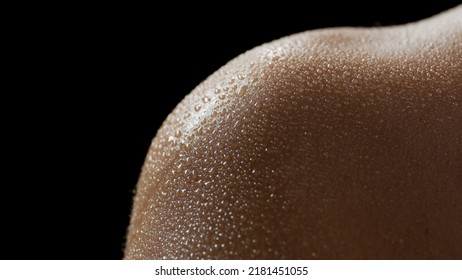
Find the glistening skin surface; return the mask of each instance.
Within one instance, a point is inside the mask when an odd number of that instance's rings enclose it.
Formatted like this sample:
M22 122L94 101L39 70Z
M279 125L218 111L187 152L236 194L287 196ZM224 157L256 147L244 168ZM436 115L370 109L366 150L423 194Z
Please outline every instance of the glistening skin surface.
M462 6L415 24L382 28L338 28L312 31L287 37L256 48L236 58L211 76L184 99L168 117L152 143L138 184L125 253L127 259L379 259L462 258Z

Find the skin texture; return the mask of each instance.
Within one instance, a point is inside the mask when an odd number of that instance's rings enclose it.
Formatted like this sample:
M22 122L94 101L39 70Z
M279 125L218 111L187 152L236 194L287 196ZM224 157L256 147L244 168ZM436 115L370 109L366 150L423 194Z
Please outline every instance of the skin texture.
M337 28L311 31L287 37L258 47L238 57L213 74L182 101L168 117L154 139L147 156L137 188L125 252L125 259L448 259L462 258L462 5L445 13L413 24L382 28Z

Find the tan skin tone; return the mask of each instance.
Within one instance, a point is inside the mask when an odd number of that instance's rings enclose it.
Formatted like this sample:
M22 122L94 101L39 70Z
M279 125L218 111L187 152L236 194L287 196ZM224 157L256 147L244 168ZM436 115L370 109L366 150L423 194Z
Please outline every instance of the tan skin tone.
M462 5L445 13L414 24L382 28L338 28L311 31L287 37L256 48L236 58L211 76L183 100L169 116L153 140L138 184L125 253L127 259L462 259Z

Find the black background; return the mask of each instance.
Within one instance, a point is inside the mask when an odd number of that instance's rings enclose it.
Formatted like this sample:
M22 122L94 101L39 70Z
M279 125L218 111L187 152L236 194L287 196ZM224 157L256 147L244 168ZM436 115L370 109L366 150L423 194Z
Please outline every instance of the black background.
M312 4L293 4L283 1L276 4L265 3L253 8L244 3L226 2L216 6L184 5L176 2L169 7L153 6L92 6L60 7L60 12L52 12L56 7L38 7L45 13L38 13L21 28L23 33L17 35L19 57L16 71L22 75L15 82L14 101L2 103L6 108L11 104L14 110L4 116L4 137L10 144L4 146L4 158L8 166L4 168L1 200L2 214L0 259L119 259L123 257L123 244L129 217L133 192L148 146L164 119L180 100L209 75L238 54L263 43L294 33L316 28L339 26L366 26L400 24L424 18L457 5L459 1L421 1L417 4L407 6L403 1L388 1L361 3L344 2L340 5L332 2Z

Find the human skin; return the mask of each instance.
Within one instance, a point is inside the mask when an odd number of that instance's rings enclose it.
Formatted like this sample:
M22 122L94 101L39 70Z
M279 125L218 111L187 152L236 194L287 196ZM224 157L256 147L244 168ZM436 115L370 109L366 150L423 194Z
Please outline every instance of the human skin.
M169 115L152 142L138 183L125 251L125 259L462 259L462 5L447 12L413 24L379 28L339 28L316 30L294 35L260 46L234 59L193 90Z

